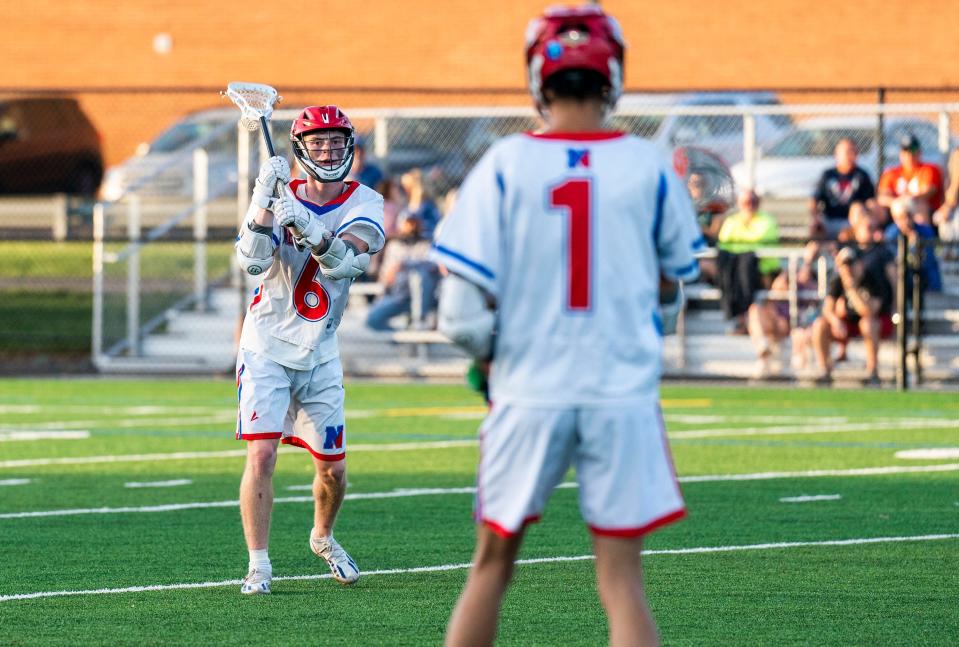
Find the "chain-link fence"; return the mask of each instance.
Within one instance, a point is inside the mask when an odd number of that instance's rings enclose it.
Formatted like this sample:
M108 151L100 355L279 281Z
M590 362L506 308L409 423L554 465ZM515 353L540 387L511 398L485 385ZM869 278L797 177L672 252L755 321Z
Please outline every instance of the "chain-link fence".
M81 326L101 368L192 370L226 370L231 366L235 333L250 292L232 262L232 240L248 199L251 178L263 153L259 140L236 128L237 110L220 104L161 122L167 126L157 130L157 114L174 110L174 106L199 103L202 95L136 95L90 95L80 103L93 113L104 114L104 106L138 116L124 127L126 145L112 144L97 203L82 197L0 197L0 226L9 240L29 228L34 236L84 241L95 237L92 294L84 290L92 315ZM957 141L957 94L880 93L863 91L838 94L748 92L625 95L610 125L652 140L667 153L691 145L716 153L729 167L738 187L753 186L764 196L763 208L777 218L785 240L801 241L809 230L809 194L822 171L833 164L832 152L839 138L851 138L859 145L859 163L876 180L881 169L897 163L900 138L907 133L920 139L925 159L941 165ZM490 144L503 135L538 128L537 116L529 106L355 109L342 104L358 129L367 164L379 166L386 181L377 187L387 193L388 207L400 212L406 199L400 178L410 170L421 169L424 196L443 210L446 198ZM358 294L340 329L346 367L357 371L430 372L458 371L464 359L421 332L372 333L364 326L364 309L383 290L372 281L352 288ZM277 149L289 154L287 134L297 106L315 102L319 92L288 94L271 124ZM692 332L709 348L711 334L724 334L718 325ZM63 256L90 256L89 246L80 243ZM65 282L51 279L51 295L63 295ZM38 218L25 212L27 205L54 214ZM709 368L714 373L730 372L728 362ZM747 363L752 357L748 344L739 351ZM116 149L132 151L138 141L136 155L116 154ZM157 133L146 142L139 142L143 132ZM43 292L41 279L30 284Z

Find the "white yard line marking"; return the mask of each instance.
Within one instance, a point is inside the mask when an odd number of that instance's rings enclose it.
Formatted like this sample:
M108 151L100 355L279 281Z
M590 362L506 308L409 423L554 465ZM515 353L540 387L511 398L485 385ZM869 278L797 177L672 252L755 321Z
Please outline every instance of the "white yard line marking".
M789 503L800 503L822 501L840 500L842 496L838 494L833 494L829 495L805 495L790 497L783 497L779 499L780 502Z
M672 549L645 550L641 553L645 556L709 554L713 553L787 549L810 547L829 547L908 542L938 541L959 539L959 534L935 534L929 535L879 537L833 540L766 543L758 544L696 547ZM50 591L4 595L0 596L0 602L57 597L130 593L238 586L242 581L238 579L207 582L137 586L121 588L107 588L84 590ZM364 571L364 577L428 573L470 569L471 563L457 563L432 566ZM575 555L516 560L517 565L529 565L594 560L594 555ZM330 579L333 575L326 573L274 577L272 581L301 581Z
M189 479L176 479L172 480L147 482L128 482L124 484L124 488L157 488L174 487L192 484L193 481Z
M175 460L208 459L244 457L248 451L244 449L201 452L182 452L163 454L135 454L14 460L0 461L0 468L13 468L73 464L85 464L131 462L145 462ZM358 444L348 446L348 452L406 451L426 449L439 449L478 446L478 441L471 439L432 441L425 442L378 444ZM280 453L301 453L301 449L289 447L280 447Z
M75 440L88 439L90 436L90 430L76 430L66 431L62 430L54 431L40 431L19 429L21 430L0 431L0 442L26 441L47 440Z
M953 464L918 466L900 466L838 470L820 470L804 472L772 472L748 474L707 475L680 477L680 483L763 480L794 478L837 476L863 476L926 472L959 471L959 463ZM166 512L193 509L236 507L240 504L235 500L208 502L194 502L145 506L87 508L0 513L0 520L10 519L97 514L142 513ZM475 486L452 488L404 488L386 492L354 493L347 494L345 498L351 500L398 498L418 496L475 493ZM274 503L312 503L312 496L275 497ZM561 489L576 488L577 484L573 482L565 482L556 487ZM295 488L300 490L300 486L290 486Z
M8 479L0 480L0 486L13 486L29 484L31 481L30 479L20 478L15 478L13 479Z
M959 448L925 448L923 449L902 450L895 453L895 458L906 459L917 459L921 460L936 459L954 459L959 458Z
M709 429L680 431L669 433L669 438L679 439L746 436L840 433L863 431L910 429L941 428L948 429L959 428L959 420L951 419L902 419L834 425L809 424L792 426L737 428Z
M959 471L959 463L913 466L895 466L863 468L782 472L773 472L715 475L700 475L680 477L679 481L685 483L727 481L763 480L772 479L795 478L809 478L835 476L868 476L910 473Z

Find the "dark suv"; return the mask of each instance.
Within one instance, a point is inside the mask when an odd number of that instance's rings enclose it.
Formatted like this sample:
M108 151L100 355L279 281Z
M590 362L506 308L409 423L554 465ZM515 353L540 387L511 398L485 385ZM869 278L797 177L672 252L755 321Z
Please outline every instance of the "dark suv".
M81 195L94 195L104 175L100 136L75 99L36 97L0 97L0 194L20 194L65 193Z

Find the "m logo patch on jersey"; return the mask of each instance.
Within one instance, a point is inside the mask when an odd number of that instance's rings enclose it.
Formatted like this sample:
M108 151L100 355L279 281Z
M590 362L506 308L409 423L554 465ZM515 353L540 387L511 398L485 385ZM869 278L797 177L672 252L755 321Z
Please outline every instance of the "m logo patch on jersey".
M585 168L589 168L590 164L589 149L567 149L568 161L568 169L574 169L580 167Z
M334 449L342 449L343 445L343 437L344 425L339 425L337 426L327 426L325 429L325 439L323 449L327 450Z

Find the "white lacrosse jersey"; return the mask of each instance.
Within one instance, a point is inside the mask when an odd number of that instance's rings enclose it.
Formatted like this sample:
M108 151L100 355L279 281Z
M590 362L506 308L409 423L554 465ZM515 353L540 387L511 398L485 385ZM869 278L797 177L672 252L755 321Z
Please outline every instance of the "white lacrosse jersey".
M662 330L658 307L660 275L689 282L700 273L694 253L705 246L687 191L662 154L650 142L619 132L570 134L517 134L505 138L492 147L465 179L452 212L438 232L432 253L434 260L488 292L496 302L496 334L490 384L492 402L537 405L585 405L635 401L656 393L661 372Z
M345 309L352 279L331 280L322 274L317 260L305 249L296 246L288 229L281 227L274 221L273 232L274 242L277 246L274 263L261 277L262 283L254 291L243 325L240 342L240 347L261 354L284 366L294 369L307 370L338 356L338 345L335 333ZM380 250L385 242L383 223L383 197L374 190L356 182L347 182L344 192L338 197L323 205L314 204L302 198L297 191L305 181L301 179L290 182L290 188L304 206L330 230L339 235L347 232L365 241L371 254ZM259 209L252 204L243 226L247 226Z

